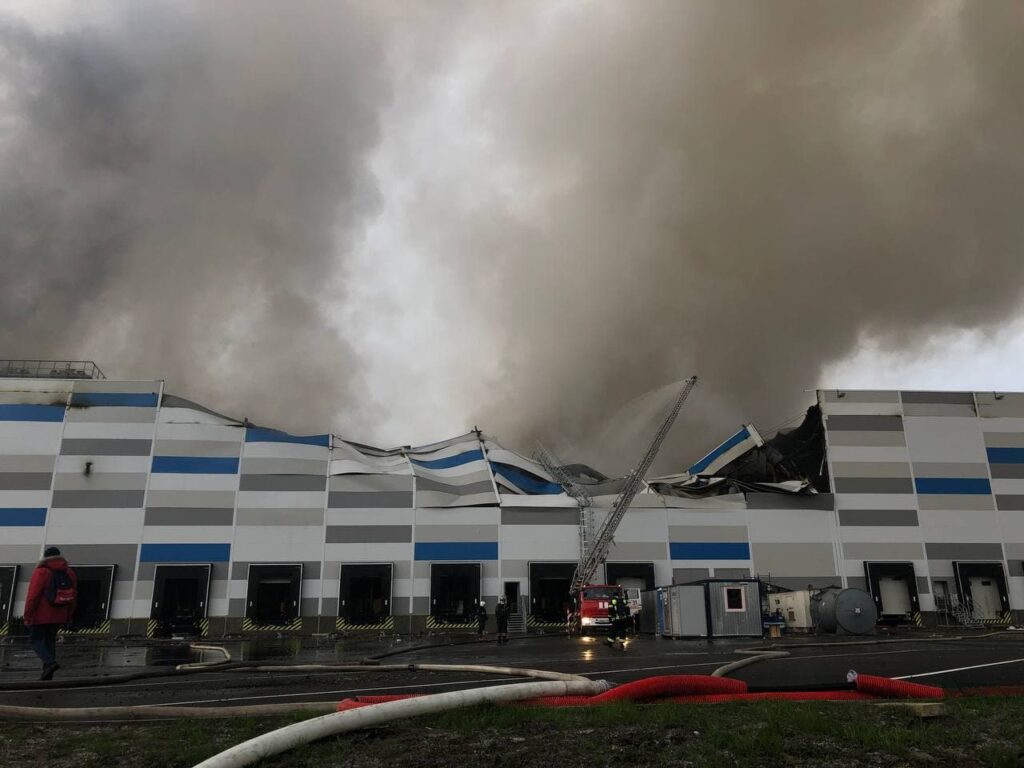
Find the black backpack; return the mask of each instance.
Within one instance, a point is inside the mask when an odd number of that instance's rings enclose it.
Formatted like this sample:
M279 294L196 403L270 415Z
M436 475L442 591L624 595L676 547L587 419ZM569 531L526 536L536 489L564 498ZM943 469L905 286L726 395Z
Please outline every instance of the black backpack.
M57 607L63 607L71 605L75 602L77 595L74 583L66 570L53 570L45 591L45 596L50 605Z

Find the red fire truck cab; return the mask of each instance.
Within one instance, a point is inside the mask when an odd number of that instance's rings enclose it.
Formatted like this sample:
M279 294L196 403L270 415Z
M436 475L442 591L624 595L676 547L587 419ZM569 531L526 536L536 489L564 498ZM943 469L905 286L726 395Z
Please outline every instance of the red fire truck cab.
M592 634L607 633L611 627L611 623L608 617L608 608L611 598L616 597L623 600L625 596L623 588L617 585L585 585L576 598L576 610L570 614L568 630L570 635L579 635L584 636Z

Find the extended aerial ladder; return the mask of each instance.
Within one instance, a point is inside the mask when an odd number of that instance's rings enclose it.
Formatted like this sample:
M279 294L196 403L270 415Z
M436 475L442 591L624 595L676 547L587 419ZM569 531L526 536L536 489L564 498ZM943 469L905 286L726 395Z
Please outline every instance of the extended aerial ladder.
M550 451L538 442L535 449L534 458L545 469L555 482L559 483L565 491L569 495L577 502L579 509L579 537L580 547L579 562L584 560L594 538L594 525L593 502L590 493L566 471L561 461Z
M586 584L591 582L599 567L605 560L618 527L643 484L645 475L649 470L684 403L697 383L697 377L693 376L685 381L670 410L638 464L626 477L625 482L610 511L593 537L582 549L582 554L571 583L570 592L575 597ZM572 486L582 487L575 483L567 486L556 471L553 475L577 501L584 508ZM585 490L588 508L593 504ZM544 466L549 472L562 468Z

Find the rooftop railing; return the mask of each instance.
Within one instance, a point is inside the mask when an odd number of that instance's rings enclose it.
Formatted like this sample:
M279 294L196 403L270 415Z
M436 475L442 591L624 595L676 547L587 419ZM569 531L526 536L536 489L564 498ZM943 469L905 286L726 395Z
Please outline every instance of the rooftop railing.
M105 375L93 361L43 360L15 360L0 360L0 378L46 378L69 379L106 379Z

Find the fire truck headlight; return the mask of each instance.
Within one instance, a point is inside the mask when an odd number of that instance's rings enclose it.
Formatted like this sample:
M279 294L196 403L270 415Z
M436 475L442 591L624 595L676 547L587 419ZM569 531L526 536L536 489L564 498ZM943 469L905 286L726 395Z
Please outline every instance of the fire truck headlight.
M594 625L594 619L591 617L584 617L580 620L583 626L590 626Z

